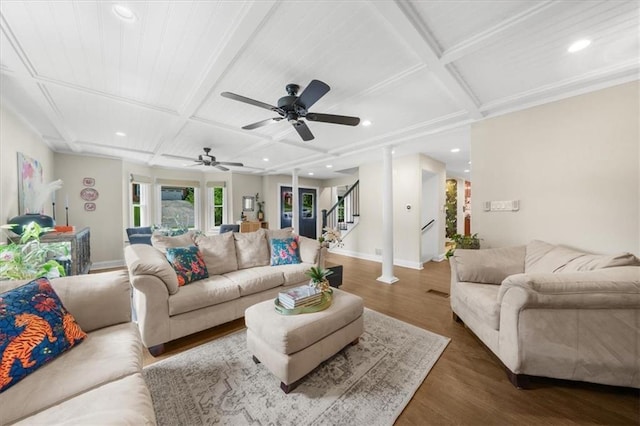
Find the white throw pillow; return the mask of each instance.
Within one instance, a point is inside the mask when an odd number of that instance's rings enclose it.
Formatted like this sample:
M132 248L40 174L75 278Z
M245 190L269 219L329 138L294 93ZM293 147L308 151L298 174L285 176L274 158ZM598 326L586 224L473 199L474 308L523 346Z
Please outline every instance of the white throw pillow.
M238 269L234 237L232 232L223 233L223 234L208 236L198 236L195 241L203 256L209 275L220 275L230 271L234 271Z

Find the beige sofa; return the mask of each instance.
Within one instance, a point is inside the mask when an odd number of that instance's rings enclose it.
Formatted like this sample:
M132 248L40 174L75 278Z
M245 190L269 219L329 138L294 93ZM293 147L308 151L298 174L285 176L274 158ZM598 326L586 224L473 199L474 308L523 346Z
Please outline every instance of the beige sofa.
M451 260L451 306L455 319L461 320L503 363L512 382L518 387L526 387L530 375L640 388L640 270L638 258L628 253L610 256L589 254L539 241L534 241L526 246L479 250L456 250Z
M156 423L151 397L142 375L142 344L137 327L131 320L130 298L131 292L127 274L123 272L106 273L59 278L51 280L52 286L69 312L74 316L80 326L88 335L84 341L34 372L0 394L0 424L22 424L26 425L51 424L121 424L150 425ZM0 281L0 293L25 283L15 281Z
M154 356L164 352L164 343L243 317L245 309L256 303L275 298L283 288L295 287L310 282L305 273L311 266L323 264L321 246L316 240L299 236L301 264L270 266L270 241L274 238L286 238L293 235L290 229L265 231L261 230L249 233L227 233L211 236L152 237L153 246L145 245L132 245L125 248L125 258L134 292L133 302L143 342ZM179 287L176 274L162 251L169 246L183 246L196 243L203 255L210 277Z

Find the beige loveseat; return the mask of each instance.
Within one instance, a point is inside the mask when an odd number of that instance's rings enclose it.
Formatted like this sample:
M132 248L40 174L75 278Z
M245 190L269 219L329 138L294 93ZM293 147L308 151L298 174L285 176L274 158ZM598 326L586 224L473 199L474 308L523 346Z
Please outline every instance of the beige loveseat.
M462 320L503 363L512 382L518 387L526 387L529 376L540 376L638 388L640 384L640 270L638 258L628 253L610 256L589 254L539 241L534 241L526 246L479 250L456 250L451 260L451 305L455 319Z
M49 424L76 424L80 425L111 424L151 425L156 423L151 397L142 375L142 344L136 324L131 322L130 296L131 292L127 274L123 272L106 273L58 278L51 281L52 286L65 306L88 336L84 341L24 378L0 395L0 424L44 425ZM15 281L0 281L0 292L5 292L24 283Z
M125 258L134 292L133 302L143 342L154 356L164 352L164 343L243 317L245 309L256 303L275 298L283 288L295 287L310 282L305 273L311 266L322 265L322 251L319 243L315 240L299 236L299 243L301 264L270 266L270 241L275 238L281 239L293 236L291 229L266 231L262 229L251 233L227 233L210 236L198 236L188 235L176 237L152 237L153 246L145 245L133 245L125 247ZM193 244L197 245L204 258L210 278L193 282L179 287L176 273L167 260L163 250L170 246L178 247Z

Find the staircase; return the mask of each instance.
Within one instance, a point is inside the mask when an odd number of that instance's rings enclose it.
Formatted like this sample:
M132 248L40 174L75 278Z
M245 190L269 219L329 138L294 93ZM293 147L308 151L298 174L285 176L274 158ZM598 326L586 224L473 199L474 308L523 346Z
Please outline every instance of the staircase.
M322 209L322 230L326 227L337 229L340 231L343 239L357 224L360 216L359 207L359 180L352 185L338 201L335 205L328 210Z

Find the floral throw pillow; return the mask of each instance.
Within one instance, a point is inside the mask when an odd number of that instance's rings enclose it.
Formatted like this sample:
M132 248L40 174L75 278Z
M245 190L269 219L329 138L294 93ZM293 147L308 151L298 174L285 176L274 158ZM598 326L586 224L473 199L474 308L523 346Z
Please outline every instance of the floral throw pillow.
M0 394L42 366L46 364L85 339L87 335L81 329L74 318L65 308L47 278L40 278L24 285L0 294Z
M290 264L297 264L301 263L299 249L298 237L290 237L292 238L278 239L271 239L271 266Z
M178 282L178 286L183 286L192 282L203 279L208 278L209 276L202 254L196 246L191 246L187 247L167 248L166 253L167 259L177 274Z

